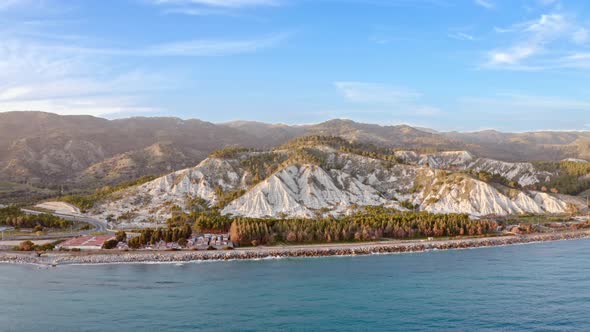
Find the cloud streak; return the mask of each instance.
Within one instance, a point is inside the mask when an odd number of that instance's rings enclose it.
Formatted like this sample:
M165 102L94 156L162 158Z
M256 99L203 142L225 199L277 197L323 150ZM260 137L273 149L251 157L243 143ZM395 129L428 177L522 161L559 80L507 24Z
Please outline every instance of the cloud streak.
M207 16L214 15L235 16L237 12L248 8L271 7L277 7L281 5L283 1L275 0L154 0L152 3L159 6L167 8L162 13L169 14L180 14L194 16Z
M62 114L77 114L100 115L119 113L151 112L155 110L142 96L148 91L154 91L162 86L170 86L171 83L155 74L138 71L129 71L116 74L111 74L108 67L100 64L100 60L83 54L53 51L49 52L31 42L22 42L6 39L0 50L0 111L19 111L32 110L54 112ZM99 76L96 72L103 72Z
M137 48L96 48L74 45L46 44L40 44L36 47L49 51L68 52L73 53L95 55L118 56L162 57L163 56L197 57L216 56L223 56L257 52L257 51L271 48L281 43L289 37L291 33L281 33L259 38L249 39L237 39L217 40L209 39L191 40L158 44Z
M492 1L488 0L474 0L474 3L479 6L487 9L491 9L495 8L495 4Z
M431 116L441 113L440 109L436 107L428 105L424 105L421 100L422 94L407 88L393 86L384 84L352 81L340 81L333 84L346 100L353 103L365 106L387 108L391 110L420 116Z
M569 67L575 67L576 61L566 61L575 55L576 46L583 47L587 44L590 38L587 28L579 24L573 19L562 14L553 13L541 15L538 19L516 24L508 28L495 28L495 32L507 35L515 40L510 46L495 49L487 52L487 59L483 67L498 69L531 70L536 70Z
M278 0L156 0L152 2L158 5L195 5L211 7L239 8L249 7L268 6L278 6L281 2Z

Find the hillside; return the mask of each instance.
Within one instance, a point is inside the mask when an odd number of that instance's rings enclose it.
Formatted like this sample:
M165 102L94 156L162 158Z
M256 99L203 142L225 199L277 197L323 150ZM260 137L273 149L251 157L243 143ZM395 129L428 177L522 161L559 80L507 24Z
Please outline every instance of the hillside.
M233 145L243 145L257 147L265 147L264 143L256 137L234 129L197 120L183 120L175 118L130 118L111 121L88 116L61 116L49 113L33 112L9 112L0 114L0 181L30 185L35 187L54 189L62 188L71 189L85 189L107 184L112 184L146 175L161 174L199 163L213 150Z
M590 159L590 132L537 132L513 134L490 131L467 133L446 133L403 125L383 126L336 119L319 124L295 126L244 121L217 124L196 120L184 120L176 118L151 118L143 117L109 120L88 116L67 116L38 112L0 112L0 182L4 188L16 188L13 196L9 189L0 195L0 201L46 197L63 192L80 192L135 179L147 175L160 175L193 166L204 160L209 153L220 148L238 146L261 149L267 149L281 145L294 138L311 135L338 136L352 143L384 149L410 150L419 154L455 151L469 151L472 155L495 160L527 162L534 161L557 161L567 158ZM480 158L481 165L477 170L497 167ZM515 172L525 172L534 177L529 170L522 169ZM420 164L418 160L405 160L409 163ZM519 183L531 184L531 179ZM462 165L458 168L466 169L468 165Z
M202 210L216 206L222 214L258 218L269 217L276 218L287 217L310 218L347 215L364 206L383 206L402 210L413 209L441 213L464 213L475 216L521 214L564 213L583 208L581 200L572 197L525 189L518 185L510 187L491 178L487 181L481 180L469 166L486 169L503 177L511 176L517 181L536 184L539 175L552 176L550 172L540 171L515 164L486 159L482 161L465 152L450 153L438 156L438 168L416 161L407 162L395 158L401 153L393 151L389 154L366 150L356 150L355 146L337 138L312 137L305 139L299 139L273 150L255 151L234 149L217 152L196 166L172 173L141 185L117 192L97 204L91 211L94 215L124 224L161 223L178 213ZM456 169L453 163L463 166Z

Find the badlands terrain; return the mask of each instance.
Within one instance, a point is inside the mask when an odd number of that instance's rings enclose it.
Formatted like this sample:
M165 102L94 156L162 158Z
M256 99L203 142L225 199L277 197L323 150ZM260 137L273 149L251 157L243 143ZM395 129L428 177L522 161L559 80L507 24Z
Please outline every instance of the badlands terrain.
M498 216L518 214L555 214L575 212L585 208L585 200L578 196L561 194L553 187L553 192L540 184L549 182L559 173L538 169L534 164L526 162L509 162L477 157L468 151L449 151L428 153L400 150L365 150L356 148L346 140L329 136L314 136L301 138L271 150L227 149L214 153L196 166L171 173L143 184L118 191L102 199L87 212L122 225L154 224L163 222L176 213L215 208L225 215L264 218L339 216L349 214L364 206L384 206L402 210L422 210L437 213L464 213L476 217L494 215ZM587 163L580 160L569 163Z

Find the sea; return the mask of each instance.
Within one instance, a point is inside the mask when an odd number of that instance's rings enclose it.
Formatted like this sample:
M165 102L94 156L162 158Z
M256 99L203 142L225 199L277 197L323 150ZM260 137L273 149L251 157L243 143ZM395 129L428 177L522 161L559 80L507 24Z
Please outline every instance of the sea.
M58 266L51 268L23 265L0 265L0 331L384 331L590 331L590 239L537 243L511 246L401 254L343 257L301 258L174 264L131 264Z

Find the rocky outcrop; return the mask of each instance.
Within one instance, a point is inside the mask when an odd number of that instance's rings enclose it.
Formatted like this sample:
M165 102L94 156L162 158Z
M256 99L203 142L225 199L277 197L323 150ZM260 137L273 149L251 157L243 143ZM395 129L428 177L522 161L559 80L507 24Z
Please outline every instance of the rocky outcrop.
M524 162L507 162L486 158L477 158L467 151L449 151L426 154L421 154L411 151L396 151L395 156L404 162L417 165L428 166L434 168L454 171L461 170L472 170L476 172L485 172L501 176L509 180L517 181L521 186L527 186L536 184L540 182L547 181L553 174L549 172L540 171L536 169L532 163Z
M118 193L101 204L94 210L94 214L105 219L110 214L121 222L163 222L175 211L189 208L188 204L198 198L210 206L218 202L220 192L235 192L244 193L223 207L222 213L237 216L258 217L288 217L311 218L318 216L336 216L349 213L363 206L382 205L404 210L410 203L422 210L441 213L465 213L475 216L519 214L524 213L561 213L567 211L568 204L558 197L545 193L507 188L481 181L461 172L455 173L427 166L402 164L339 151L329 147L318 147L309 153L315 154L321 162L290 161L285 158L271 158L275 154L286 155L285 151L266 152L265 160L282 160L282 164L271 167L274 171L259 181L255 181L249 160L263 154L258 152L243 152L229 158L209 158L195 167L172 173L137 187ZM429 159L433 165L449 168L480 163L467 153L442 153Z

